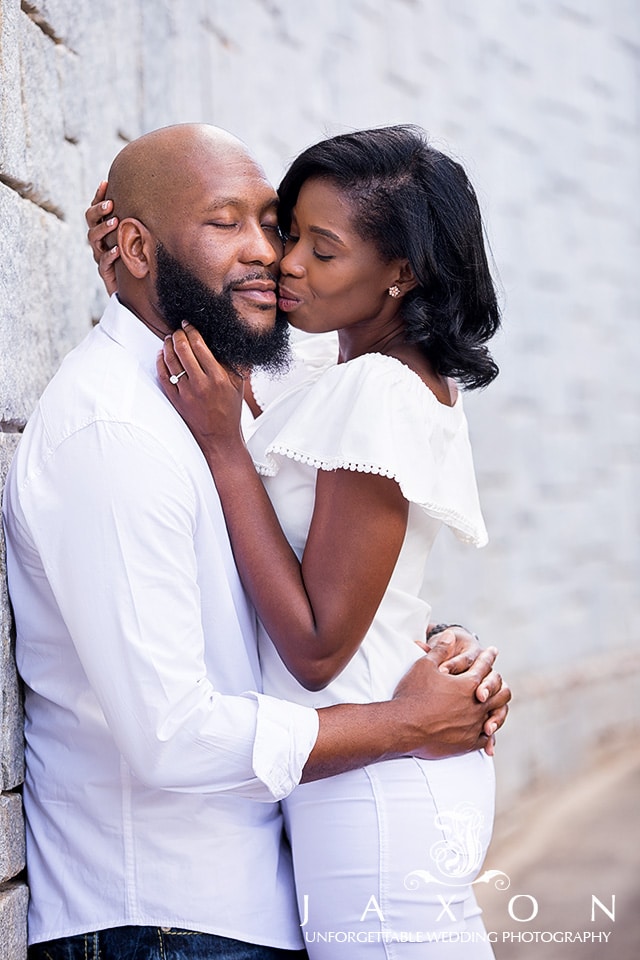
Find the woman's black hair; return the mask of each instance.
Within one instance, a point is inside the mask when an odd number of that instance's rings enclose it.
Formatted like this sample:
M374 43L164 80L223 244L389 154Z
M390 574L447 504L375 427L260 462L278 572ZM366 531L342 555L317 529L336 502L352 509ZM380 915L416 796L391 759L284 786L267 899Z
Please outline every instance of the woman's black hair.
M312 177L332 182L346 195L353 211L354 225L361 238L373 242L385 263L398 258L408 260L419 285L404 296L401 310L409 341L421 345L438 374L452 377L471 389L487 386L498 374L498 369L485 344L500 327L500 312L484 246L482 221L476 195L461 165L429 144L423 130L412 125L398 125L338 135L308 148L295 159L279 186L281 229L287 233L301 186Z

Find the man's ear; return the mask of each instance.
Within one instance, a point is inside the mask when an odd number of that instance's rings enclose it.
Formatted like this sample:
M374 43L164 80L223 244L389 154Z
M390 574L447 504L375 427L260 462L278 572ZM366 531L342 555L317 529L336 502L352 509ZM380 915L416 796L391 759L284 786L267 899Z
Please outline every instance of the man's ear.
M134 218L126 218L119 223L117 230L117 240L121 261L131 275L138 279L144 279L149 273L155 249L155 244L146 226L140 221Z

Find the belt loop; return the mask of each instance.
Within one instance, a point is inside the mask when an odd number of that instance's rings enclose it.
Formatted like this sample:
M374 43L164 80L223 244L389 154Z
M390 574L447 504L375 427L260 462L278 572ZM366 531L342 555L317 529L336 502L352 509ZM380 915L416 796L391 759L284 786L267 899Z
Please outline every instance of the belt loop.
M90 934L85 934L84 941L84 960L99 960L99 936L98 931Z

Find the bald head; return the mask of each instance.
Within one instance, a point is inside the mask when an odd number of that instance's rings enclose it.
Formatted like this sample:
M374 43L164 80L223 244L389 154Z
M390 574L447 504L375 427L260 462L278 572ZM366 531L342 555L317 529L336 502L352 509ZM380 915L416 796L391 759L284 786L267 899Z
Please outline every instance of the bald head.
M174 329L187 317L195 324L207 313L214 327L221 297L226 297L233 316L244 330L255 328L259 335L274 326L276 315L276 283L282 247L277 218L277 195L262 170L239 139L218 128L202 124L182 124L156 130L127 145L116 158L109 173L107 196L114 201L114 214L118 219L117 236L108 240L118 245L120 255L115 263L119 299L160 336ZM173 289L179 291L178 304L173 304ZM193 290L199 291L197 304L193 299Z
M245 145L236 137L220 128L205 124L179 124L155 130L128 144L116 157L109 172L107 197L114 201L114 212L120 221L130 216L141 221L152 229L157 229L183 215L185 207L196 200L202 191L215 185L216 172L233 166L245 168L248 176L253 172L264 179L264 173L250 155Z

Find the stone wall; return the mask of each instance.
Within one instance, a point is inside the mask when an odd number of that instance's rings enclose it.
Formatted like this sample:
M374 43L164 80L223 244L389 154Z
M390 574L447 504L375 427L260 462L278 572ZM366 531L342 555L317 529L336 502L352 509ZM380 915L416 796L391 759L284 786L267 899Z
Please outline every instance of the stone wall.
M419 122L467 167L481 198L503 295L505 326L495 346L503 374L487 392L467 399L483 503L493 542L483 552L464 551L444 536L434 559L433 591L437 615L467 622L502 649L502 666L517 693L508 727L500 737L499 774L503 804L535 780L565 777L584 763L594 742L639 725L639 662L634 633L640 619L638 510L640 398L638 316L640 153L639 72L640 12L634 0L215 0L113 0L106 4L62 0L0 0L0 469L4 474L24 423L61 357L87 332L105 302L86 246L82 212L120 145L150 128L176 121L201 120L222 124L248 141L276 182L291 157L308 143L344 129L397 122ZM22 775L20 707L11 650L10 611L3 593L0 633L0 960L23 960L26 896L19 786Z

